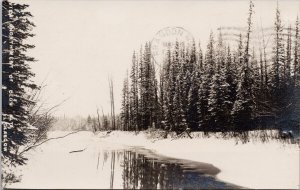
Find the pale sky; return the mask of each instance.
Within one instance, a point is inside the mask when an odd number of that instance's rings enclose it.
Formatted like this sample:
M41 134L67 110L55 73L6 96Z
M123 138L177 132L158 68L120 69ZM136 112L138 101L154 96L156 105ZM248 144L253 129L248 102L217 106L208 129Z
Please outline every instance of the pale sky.
M29 41L37 46L29 53L39 61L32 64L32 69L36 74L35 80L38 84L45 79L47 86L43 93L43 98L47 100L49 106L71 97L54 114L59 115L73 116L80 115L84 116L96 114L96 107L103 107L105 114L110 111L108 80L109 74L114 80L116 111L120 111L121 93L123 80L126 75L126 70L130 68L133 50L138 50L143 43L151 40L160 29L171 26L177 26L182 27L191 33L197 42L200 40L204 49L211 29L217 33L216 28L220 26L245 26L247 17L248 0L232 1L228 0L210 1L129 1L71 0L22 0L30 6L29 10L34 14L33 22L38 26L34 29L35 37ZM276 1L254 1L255 25L260 25L260 19L265 27L273 26L275 14ZM300 1L285 0L279 2L283 22L294 24L300 9Z

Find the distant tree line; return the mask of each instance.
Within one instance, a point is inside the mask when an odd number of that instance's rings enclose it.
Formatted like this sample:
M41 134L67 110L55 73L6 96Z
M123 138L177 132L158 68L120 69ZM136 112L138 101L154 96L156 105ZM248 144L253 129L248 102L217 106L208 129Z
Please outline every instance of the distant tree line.
M87 119L84 119L80 126L79 125L77 129L82 130L89 130L94 132L101 131L113 130L120 129L118 126L120 126L120 119L117 114L117 116L112 116L108 114L105 115L104 112L102 115L92 116L88 115Z
M86 117L76 116L78 117L64 117L66 116L60 117L54 117L55 120L51 129L51 130L68 131L91 131L95 132L100 131L105 131L112 130L114 129L113 125L113 119L115 119L115 125L117 126L115 129L120 130L120 119L118 115L113 118L111 115L102 113L96 116L89 115Z
M247 131L257 129L276 128L287 128L295 130L299 130L300 116L300 47L299 24L298 17L294 28L284 28L281 20L279 8L277 6L274 27L271 60L266 57L265 47L251 47L251 36L253 29L252 19L254 4L250 0L249 12L247 22L247 31L239 35L237 48L232 48L232 44L226 42L220 30L215 41L215 35L211 32L205 53L198 44L187 45L177 42L166 53L163 65L159 67L160 71L157 76L155 61L151 56L151 43L147 42L139 53L133 52L131 72L124 81L122 94L121 125L122 130L143 130L153 127L173 131L180 133L187 130L209 132L224 131Z

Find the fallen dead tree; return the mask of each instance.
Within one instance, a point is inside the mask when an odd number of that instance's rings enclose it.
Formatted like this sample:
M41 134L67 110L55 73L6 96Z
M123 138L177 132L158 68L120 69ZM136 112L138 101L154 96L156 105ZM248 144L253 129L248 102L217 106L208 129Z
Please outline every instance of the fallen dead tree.
M87 149L85 147L84 149L71 151L68 153L73 153L82 152Z

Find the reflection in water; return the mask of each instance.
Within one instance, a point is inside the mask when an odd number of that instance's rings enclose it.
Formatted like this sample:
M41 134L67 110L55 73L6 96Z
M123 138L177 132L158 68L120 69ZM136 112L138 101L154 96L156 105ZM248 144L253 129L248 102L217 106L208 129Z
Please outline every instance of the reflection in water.
M139 189L167 189L190 188L203 189L236 188L236 187L217 180L213 175L207 175L207 173L199 172L199 170L190 167L186 167L184 163L176 162L173 160L161 159L157 159L157 157L142 154L136 151L126 150L121 150L117 151L113 150L109 152L105 151L103 153L104 158L102 168L110 158L110 188ZM121 184L114 186L114 180L119 180ZM115 167L122 171L118 172Z
M113 187L114 178L115 164L115 153L113 150L111 158L111 170L110 185L111 190Z

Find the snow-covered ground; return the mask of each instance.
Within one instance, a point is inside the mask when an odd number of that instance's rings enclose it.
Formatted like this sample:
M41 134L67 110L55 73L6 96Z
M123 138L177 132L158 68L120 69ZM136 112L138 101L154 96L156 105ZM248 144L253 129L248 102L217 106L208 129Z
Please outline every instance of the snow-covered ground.
M53 140L47 142L33 150L29 151L26 155L29 158L27 166L20 167L23 181L7 186L13 188L80 188L109 188L110 178L110 173L106 173L111 168L98 167L99 163L105 162L105 157L100 147L110 148L114 150L123 148L124 145L131 146L140 146L166 156L208 163L212 164L222 170L217 176L220 180L235 184L243 187L252 188L265 188L294 189L299 188L299 147L295 144L282 144L275 141L271 141L267 143L253 142L245 144L238 144L232 139L228 140L220 139L215 137L205 138L181 138L173 139L149 138L149 133L145 132L141 132L137 134L133 132L115 131L110 133L102 132L95 135L91 132L80 132L61 139ZM62 136L69 132L62 132L56 131L49 133L49 138ZM115 181L114 188L122 188L122 181ZM71 151L84 149L83 153L68 153ZM101 154L99 161L98 153Z
M300 152L297 144L283 144L276 141L271 141L267 143L255 142L250 142L246 144L236 144L234 139L226 140L214 137L206 138L184 138L173 140L170 138L157 140L149 139L145 133L141 132L137 135L133 132L114 131L102 139L107 142L125 144L131 146L142 146L148 149L152 149L157 153L172 157L202 162L210 163L222 170L217 177L224 181L249 188L257 188L261 189L265 188L272 189L298 189L300 182L299 160ZM97 136L104 136L101 133Z
M20 167L18 172L22 175L21 182L7 185L7 188L38 189L106 189L110 189L110 160L106 161L102 147L105 147L105 151L110 148L115 150L123 147L119 145L111 143L107 144L103 142L91 132L85 131L70 135L64 138L49 141L30 151L26 155L28 158L28 164ZM56 137L61 137L71 132L64 132L57 131L49 133L49 138ZM121 179L116 178L114 182L114 188L123 188ZM121 166L116 165L115 172L122 172ZM69 153L72 151L76 151L79 150L85 150L77 153ZM108 162L108 164L103 164L103 162Z

